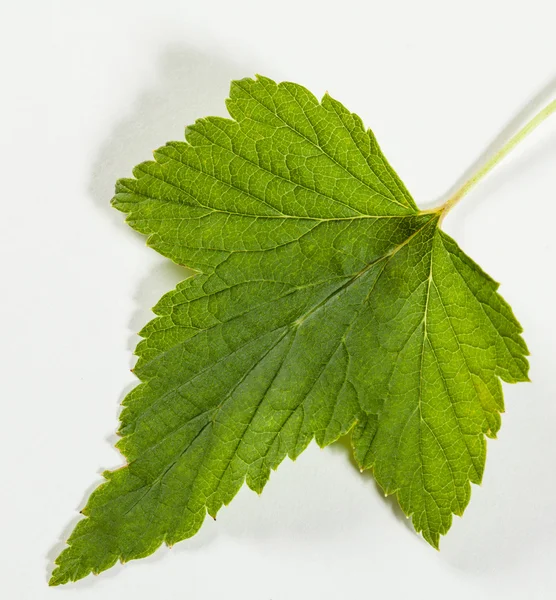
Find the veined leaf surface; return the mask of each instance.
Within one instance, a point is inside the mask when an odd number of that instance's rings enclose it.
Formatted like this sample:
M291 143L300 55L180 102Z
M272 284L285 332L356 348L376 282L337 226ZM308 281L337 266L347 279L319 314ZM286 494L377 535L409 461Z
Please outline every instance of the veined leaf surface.
M187 130L185 142L171 142L154 153L155 161L136 166L133 178L118 181L113 206L126 213L128 225L148 236L148 244L163 255L198 272L163 297L154 309L156 316L143 330L135 372L142 382L125 398L118 445L129 464L105 475L106 481L92 494L51 578L53 586L106 570L117 562L148 556L164 542L170 545L196 534L204 519L231 501L244 482L258 493L286 455L295 460L313 438L322 447L351 431L355 459L363 469L371 469L386 494L395 494L416 528L435 548L450 526L453 514L461 515L470 499L470 483L480 483L485 463L485 436L496 437L503 409L502 382L527 381L528 363L520 326L492 280L439 228L440 212L421 212L383 155L372 132L356 116L327 94L320 102L302 86L260 78L233 82L227 105L232 119L203 118Z

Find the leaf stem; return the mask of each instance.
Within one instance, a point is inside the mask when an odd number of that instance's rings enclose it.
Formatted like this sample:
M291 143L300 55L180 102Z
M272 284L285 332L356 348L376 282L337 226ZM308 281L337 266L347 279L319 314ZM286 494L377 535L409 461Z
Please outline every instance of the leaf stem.
M446 202L433 211L440 213L440 221L460 200L508 154L546 119L556 111L556 100L553 100L538 113L521 129L497 152L460 187Z

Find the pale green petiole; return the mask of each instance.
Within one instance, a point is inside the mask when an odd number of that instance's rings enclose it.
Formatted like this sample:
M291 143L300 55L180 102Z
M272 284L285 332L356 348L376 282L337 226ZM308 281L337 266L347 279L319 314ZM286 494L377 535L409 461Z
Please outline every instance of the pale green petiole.
M441 221L447 213L486 175L508 154L523 140L545 120L552 114L556 112L556 100L553 100L539 112L521 129L497 152L476 172L443 204L432 211L440 213Z

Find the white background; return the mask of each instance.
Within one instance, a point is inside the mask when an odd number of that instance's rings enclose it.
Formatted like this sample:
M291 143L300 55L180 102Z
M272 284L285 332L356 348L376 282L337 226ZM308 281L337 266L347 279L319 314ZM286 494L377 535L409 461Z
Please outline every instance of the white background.
M329 600L334 598L527 599L556 598L556 322L555 317L556 115L541 128L450 214L444 225L462 247L502 284L501 290L522 323L531 352L531 383L505 387L507 410L498 440L489 442L486 474L462 520L457 517L438 554L414 534L392 500L382 497L370 476L361 476L352 466L345 446L339 443L323 451L312 445L295 464L285 461L260 497L246 489L193 539L64 588L46 588L53 562L102 470L120 465L121 457L113 448L120 400L135 383L130 370L137 331L150 317L149 309L184 273L148 248L109 205L114 183L168 139L182 139L184 126L202 115L223 115L229 80L259 73L304 84L319 96L327 90L372 126L388 158L422 207L436 203L502 132L506 135L556 93L555 0L380 1L112 0L2 3L0 46L2 61L1 125L2 165L0 254L2 446L0 594L9 600L153 599Z

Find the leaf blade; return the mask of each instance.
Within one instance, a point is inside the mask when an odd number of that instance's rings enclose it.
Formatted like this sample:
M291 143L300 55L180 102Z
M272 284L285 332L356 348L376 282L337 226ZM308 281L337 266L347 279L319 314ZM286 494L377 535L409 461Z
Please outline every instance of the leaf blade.
M313 438L323 447L351 431L355 457L362 469L371 468L386 493L397 493L402 508L433 547L469 502L470 483L480 483L485 459L485 436L497 434L503 403L499 378L512 382L527 380L527 349L512 311L496 292L497 285L438 228L438 214L420 213L406 188L384 157L372 132L364 129L361 120L328 95L320 102L302 86L261 78L233 82L227 105L232 119L202 118L186 131L186 142L170 142L134 170L134 178L118 181L113 203L133 228L148 236L148 244L167 257L198 272L162 298L155 308L156 318L143 329L135 372L142 383L125 398L118 445L129 464L105 475L106 481L92 494L51 578L53 586L103 571L115 563L149 555L165 541L169 545L196 534L207 513L213 516L233 498L243 483L260 493L270 474L286 456L295 459Z

